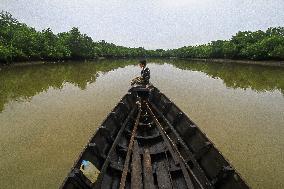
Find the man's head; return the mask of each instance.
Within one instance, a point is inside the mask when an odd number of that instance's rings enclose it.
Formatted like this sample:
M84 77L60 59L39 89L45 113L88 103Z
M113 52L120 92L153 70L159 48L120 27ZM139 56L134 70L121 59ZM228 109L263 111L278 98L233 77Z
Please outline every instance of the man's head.
M139 62L139 66L142 68L144 68L146 65L147 64L145 58L144 60L140 60Z

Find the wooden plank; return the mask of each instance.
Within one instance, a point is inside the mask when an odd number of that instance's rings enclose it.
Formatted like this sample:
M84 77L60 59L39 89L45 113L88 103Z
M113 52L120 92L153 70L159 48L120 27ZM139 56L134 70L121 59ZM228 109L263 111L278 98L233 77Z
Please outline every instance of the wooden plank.
M96 182L93 184L93 188L96 189L102 188L101 187L102 181L108 166L109 166L110 160L111 155L114 151L126 126L130 119L133 115L136 109L137 108L133 108L125 121L121 127L119 131L111 148L108 153L107 157L100 171L101 171L98 177Z
M190 151L187 146L184 142L180 136L171 124L159 110L156 105L155 105L152 103L150 103L152 107L158 115L159 116L161 117L164 122L166 126L170 127L177 138L179 142L186 151L188 155L188 156L186 157L188 162L190 160L193 164L195 168L192 170L187 164L186 167L190 174L193 178L192 179L202 188L214 189L213 188L213 187L209 180L208 180L200 166L194 157L194 155ZM148 105L148 109L151 111L150 107ZM170 149L170 153L172 154L172 152ZM192 125L191 127L193 127Z
M139 108L139 111L136 119L135 124L133 128L129 144L128 149L126 156L125 163L124 161L124 166L120 183L120 185L119 189L125 189L125 184L129 167L130 157L132 152L134 140L136 135L136 133L140 118L141 114L141 103L138 104Z
M169 175L170 173L168 171L164 161L161 161L157 163L157 168L156 172L157 176L157 180L159 188L160 189L172 189L172 185L170 176Z
M141 189L143 188L142 179L142 175L141 158L139 152L139 147L136 139L134 142L134 144L132 156L132 162L131 179L131 188L136 189Z
M163 137L165 143L166 143L171 154L171 155L176 163L180 165L188 188L194 188L191 179L187 170L185 166L185 162L180 153L176 145L167 134L163 129L163 128L148 105L147 105L151 115L152 115L157 126L160 131L160 132ZM161 173L162 175L166 175L164 170L163 169ZM170 181L169 172L168 175L167 173L168 177L167 179L169 183ZM160 165L162 169L166 168L165 165ZM159 177L159 176L157 172L157 177ZM166 185L167 189L169 187ZM166 183L165 181L165 184L168 184ZM159 170L159 165L158 168ZM158 170L156 171L158 172ZM159 184L159 181L158 182Z
M150 153L148 148L147 147L144 151L143 158L143 171L144 175L143 173L144 187L146 189L155 189L153 174L152 169Z
M180 166L182 170L184 178L186 182L186 184L189 189L194 189L194 187L192 181L186 168L184 164L182 163L181 162Z

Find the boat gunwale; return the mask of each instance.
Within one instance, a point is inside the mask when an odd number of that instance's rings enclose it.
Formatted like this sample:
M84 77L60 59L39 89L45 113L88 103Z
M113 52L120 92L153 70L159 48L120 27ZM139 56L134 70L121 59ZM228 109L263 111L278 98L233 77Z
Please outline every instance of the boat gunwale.
M221 151L216 148L216 146L213 141L209 139L205 133L195 122L190 119L188 115L181 110L171 99L158 89L159 88L154 87L154 91L155 90L173 105L178 111L183 113L185 119L187 119L189 123L191 122L195 127L205 138L206 139L212 144L212 148L214 148L224 159L234 171L240 178L243 183L244 181L244 184L250 188L250 187L247 183L243 178L241 175L228 159L223 155ZM175 131L180 135L179 133L165 116L161 111L159 111L164 117L165 120L172 126L174 131ZM183 137L179 136L182 140L183 143ZM187 148L189 147L185 144ZM205 171L202 169L201 167L202 171ZM155 103L154 105L156 106ZM194 156L193 158L195 159ZM200 165L199 162L198 164ZM167 112L169 112L168 110Z
M127 92L117 103L111 110L95 130L93 134L89 137L88 141L79 154L77 159L74 162L71 169L70 170L62 183L59 188L62 189L64 189L64 187L68 179L70 174L76 167L76 166L80 161L82 157L87 150L89 146L89 145L93 139L96 135L99 130L103 125L103 123L104 123L110 118L114 111L119 105L123 100L125 98L129 95L131 95L131 92ZM127 126L126 125L130 119L135 110L135 108L133 108L133 109L129 111L129 115L126 117L124 122L119 129L115 138L117 138L117 136L123 126ZM108 157L109 155L110 149L107 154ZM114 142L113 142L111 146L113 146ZM103 164L105 163L106 159L105 159Z

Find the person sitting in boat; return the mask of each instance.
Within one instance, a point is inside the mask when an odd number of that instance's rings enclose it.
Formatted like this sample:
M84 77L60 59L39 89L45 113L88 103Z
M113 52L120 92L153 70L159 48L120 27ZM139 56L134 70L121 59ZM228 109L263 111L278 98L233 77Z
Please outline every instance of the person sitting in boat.
M146 66L147 63L146 60L141 60L139 61L139 65L142 69L141 72L141 76L135 78L131 81L131 85L147 85L149 84L150 76L150 69L147 67Z

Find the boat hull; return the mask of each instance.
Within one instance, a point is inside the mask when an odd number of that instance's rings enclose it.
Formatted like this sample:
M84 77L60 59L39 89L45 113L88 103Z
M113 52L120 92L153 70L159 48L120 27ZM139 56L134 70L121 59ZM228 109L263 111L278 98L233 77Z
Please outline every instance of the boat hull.
M182 112L175 104L155 87L133 87L129 91L120 101L110 113L89 141L72 168L69 174L64 181L61 187L62 189L117 188L196 188L238 189L249 188L242 178L217 149L214 145L189 117ZM97 170L97 178L93 181L84 171L84 162L89 161Z

